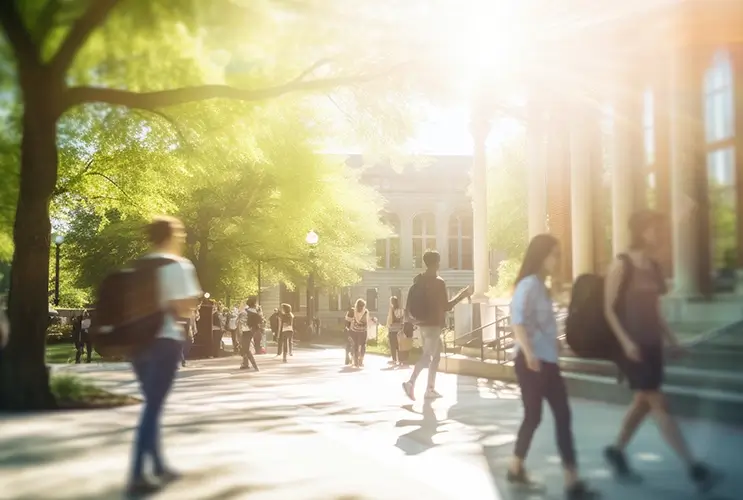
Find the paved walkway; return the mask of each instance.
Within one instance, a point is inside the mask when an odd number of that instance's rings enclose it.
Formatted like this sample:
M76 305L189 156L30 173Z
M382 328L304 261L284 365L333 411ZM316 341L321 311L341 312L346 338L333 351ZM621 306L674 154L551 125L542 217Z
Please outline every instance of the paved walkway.
M287 365L269 356L260 356L261 373L239 371L237 358L193 362L189 368L181 371L164 419L164 447L172 465L187 473L185 478L155 497L164 499L351 500L374 499L561 499L561 475L548 411L534 442L528 464L532 472L548 483L550 495L523 495L509 489L502 480L521 414L518 390L507 384L445 374L440 375L439 389L446 397L429 405L407 402L399 386L407 373L386 369L383 358L369 356L365 370L355 371L341 367L343 350L297 350ZM102 411L71 412L21 417L4 417L0 425L0 498L31 500L56 499L88 500L120 498L139 406ZM623 409L575 399L573 409L579 456L585 476L611 500L684 500L698 497L688 486L681 467L661 441L653 424L645 425L632 447L632 460L648 474L644 485L626 486L614 483L600 458L600 449L614 434ZM702 421L683 423L695 451L729 476L713 498L736 500L743 489L739 455L743 445L743 430ZM78 372L112 391L134 394L137 389L126 366L121 364L62 366L58 370Z

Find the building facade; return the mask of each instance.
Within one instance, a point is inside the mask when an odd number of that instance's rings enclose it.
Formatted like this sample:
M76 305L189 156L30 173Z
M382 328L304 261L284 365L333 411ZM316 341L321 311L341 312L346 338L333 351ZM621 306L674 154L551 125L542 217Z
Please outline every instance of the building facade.
M422 256L426 250L435 249L440 253L442 262L440 273L447 283L452 294L473 282L473 216L471 199L469 193L472 158L468 156L438 156L428 158L422 162L395 168L386 162L367 164L361 155L351 155L346 162L349 168L360 169L361 182L376 189L384 197L385 205L380 217L391 230L390 237L376 242L376 269L369 271L363 271L359 282L349 287L331 289L319 287L315 297L314 310L324 326L331 329L342 328L345 312L359 298L365 299L370 310L384 323L387 316L390 297L397 296L403 303L415 276L423 270ZM262 292L263 309L268 311L282 302L292 303L302 314L306 314L307 297L305 284L301 284L292 293L283 286Z

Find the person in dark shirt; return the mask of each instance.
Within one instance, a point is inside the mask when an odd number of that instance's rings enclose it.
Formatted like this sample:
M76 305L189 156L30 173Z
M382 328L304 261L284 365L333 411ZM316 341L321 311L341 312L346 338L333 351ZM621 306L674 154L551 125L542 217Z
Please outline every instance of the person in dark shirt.
M435 251L426 251L423 257L426 271L416 277L415 283L423 286L426 308L425 317L416 318L423 343L423 354L415 366L409 380L402 384L404 392L411 400L415 400L414 389L416 380L423 368L428 368L428 384L425 396L426 400L442 397L435 389L435 382L442 346L440 335L446 324L446 313L463 300L471 296L471 290L469 286L461 290L453 299L449 300L445 281L438 274L440 263L440 254ZM411 305L409 300L407 306Z

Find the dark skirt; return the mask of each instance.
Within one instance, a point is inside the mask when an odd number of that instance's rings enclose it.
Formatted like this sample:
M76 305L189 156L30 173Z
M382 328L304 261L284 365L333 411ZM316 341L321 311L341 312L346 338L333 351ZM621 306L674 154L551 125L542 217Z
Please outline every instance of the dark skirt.
M640 362L635 362L628 359L622 354L617 363L619 368L625 376L628 382L630 389L634 391L659 391L662 385L664 376L664 354L662 344L650 345L642 345L638 344L641 358Z

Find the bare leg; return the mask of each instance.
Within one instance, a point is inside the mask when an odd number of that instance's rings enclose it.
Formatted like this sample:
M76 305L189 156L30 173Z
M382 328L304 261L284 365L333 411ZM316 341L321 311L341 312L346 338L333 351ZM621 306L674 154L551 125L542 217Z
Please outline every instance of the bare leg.
M685 439L675 419L670 415L667 400L663 394L659 392L647 393L647 400L661 433L666 441L684 462L689 466L694 465L694 459L689 449Z
M624 450L634 436L641 423L645 420L650 411L650 406L646 398L644 393L636 393L633 402L625 416L619 434L615 443L615 447L620 450Z

